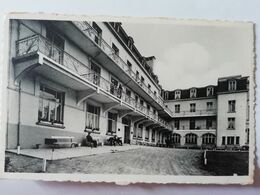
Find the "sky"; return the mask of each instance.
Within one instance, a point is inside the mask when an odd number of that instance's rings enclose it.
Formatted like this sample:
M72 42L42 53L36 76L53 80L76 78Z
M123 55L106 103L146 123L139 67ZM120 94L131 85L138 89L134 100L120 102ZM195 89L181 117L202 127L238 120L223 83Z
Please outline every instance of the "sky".
M167 90L182 89L194 87L201 87L213 84L217 85L217 78L222 77L236 75L248 76L252 74L254 61L253 48L253 30L252 25L248 23L212 22L184 21L186 22L156 23L129 23L125 22L121 24L129 36L133 36L135 45L143 56L150 56L154 55L156 59L154 68L154 72L158 75L159 81L163 88Z

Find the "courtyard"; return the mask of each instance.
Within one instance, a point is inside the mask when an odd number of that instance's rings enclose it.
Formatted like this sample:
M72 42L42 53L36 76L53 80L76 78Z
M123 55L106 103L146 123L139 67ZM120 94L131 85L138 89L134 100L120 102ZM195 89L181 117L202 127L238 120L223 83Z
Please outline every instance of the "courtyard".
M204 151L202 150L196 150L182 149L139 146L134 146L118 147L106 147L92 148L94 149L83 147L84 151L88 150L89 152L84 155L79 156L75 156L77 149L79 155L80 153L78 148L56 149L56 153L63 151L63 153L66 157L70 150L72 157L62 159L60 154L59 157L53 160L47 160L46 171L48 173L73 173L96 174L134 174L157 175L232 175L235 173L241 175L248 174L244 171L246 165L244 165L246 161L243 156L244 153L231 153L240 159L230 160L230 156L229 152L225 152L224 156L229 159L229 163L226 162L224 168L221 164L221 170L218 166L218 164L212 164L209 166L205 166L203 157ZM26 155L18 155L10 151L6 153L6 157L10 160L6 164L6 171L11 172L42 172L43 160L40 158L29 156L28 150ZM223 155L220 152L217 157L221 159ZM43 154L43 150L37 154ZM243 167L241 173L240 167ZM248 157L244 155L246 159ZM67 153L64 152L66 149Z

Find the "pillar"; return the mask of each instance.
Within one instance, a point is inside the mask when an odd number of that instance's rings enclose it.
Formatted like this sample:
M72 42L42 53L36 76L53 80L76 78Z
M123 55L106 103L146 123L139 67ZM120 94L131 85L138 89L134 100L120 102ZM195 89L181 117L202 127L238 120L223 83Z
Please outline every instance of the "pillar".
M152 140L152 129L150 127L149 132L149 137L148 142L150 142L151 144Z
M145 141L145 134L146 130L145 126L142 125L142 140Z
M200 146L202 145L202 136L198 136L197 139L197 145Z
M185 145L185 136L181 136L180 143L181 146Z

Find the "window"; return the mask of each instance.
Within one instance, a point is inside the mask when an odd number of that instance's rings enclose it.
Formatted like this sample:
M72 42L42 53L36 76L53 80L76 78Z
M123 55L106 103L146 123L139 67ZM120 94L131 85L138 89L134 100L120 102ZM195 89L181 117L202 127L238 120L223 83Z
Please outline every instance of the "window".
M111 77L110 89L110 93L114 95L117 95L117 93L118 89L117 91L119 83L118 82L115 78Z
M190 128L191 130L195 129L195 119L190 119Z
M94 40L99 46L101 43L102 33L102 29L95 23L97 22L93 22L92 25L96 32Z
M112 45L112 49L114 50L114 54L119 55L119 50L113 42Z
M39 109L38 107L38 122L47 122L52 123L63 124L64 110L65 93L64 92L60 92L43 85L41 85L40 88Z
M154 95L157 96L157 92L155 91L154 90Z
M139 99L137 95L135 97L135 102L136 106L135 104L136 108L138 105L138 99Z
M206 122L206 129L212 129L212 119L207 119Z
M175 99L180 99L181 97L181 91L177 90L179 91L175 91Z
M46 30L46 37L49 41L49 43L46 43L46 49L48 49L48 55L46 55L55 61L61 64L63 64L63 54L64 46L65 42L63 38L62 38L57 34L50 29L48 27Z
M133 128L133 137L136 138L137 134L137 128Z
M147 104L147 115L150 115L150 105Z
M130 72L132 69L132 65L127 59L127 63L128 69Z
M100 80L101 68L95 64L93 63L91 63L91 68L92 72L89 76L92 78L92 82L96 85L100 85Z
M131 91L130 90L126 88L126 92L125 101L130 104L131 104Z
M174 139L172 140L174 144L180 144L181 135L180 137L180 135L175 133L176 134L173 134L172 138Z
M227 139L227 145L234 145L234 137L232 136L228 136Z
M143 125L141 124L137 127L140 127L138 129L138 133L137 131L138 135L137 134L138 138L142 138L143 134Z
M223 136L222 139L222 145L226 145L226 137Z
M152 130L152 142L156 141L155 140L155 130Z
M164 99L167 100L169 99L169 92L167 90L164 94Z
M207 96L213 96L214 92L214 88L212 87L208 87L207 90Z
M151 86L152 85L148 84L148 92L151 93Z
M141 84L140 82L141 85L144 84L144 79L141 75Z
M109 112L108 113L108 133L114 133L116 132L117 122L117 114L116 114Z
M207 133L209 134L204 134L202 137L202 144L215 144L215 135L213 134Z
M235 129L235 118L228 118L228 129L233 130Z
M235 100L231 100L229 101L228 102L228 112L235 112L235 107L236 101Z
M212 111L213 109L213 102L207 102L207 111Z
M176 104L175 107L175 113L180 113L180 104Z
M99 130L99 124L100 112L100 108L89 104L87 104L86 115L86 122L85 129L98 130Z
M197 90L194 88L192 89L190 89L190 98L196 98L196 94Z
M139 79L139 73L140 72L136 71L136 80L138 83Z
M179 130L180 128L180 121L176 119L175 121L174 119L174 129Z
M248 128L244 131L246 131L246 144L249 144L249 129Z
M195 134L189 133L191 134L187 134L185 137L185 143L188 144L197 144L197 135Z
M240 143L240 137L238 135L236 138L236 145L239 145Z
M228 90L233 91L231 90L236 90L236 81L234 80L230 80L228 83Z
M149 128L147 126L145 129L145 141L148 141L149 139Z
M190 112L196 112L196 104L195 103L191 103L190 106Z

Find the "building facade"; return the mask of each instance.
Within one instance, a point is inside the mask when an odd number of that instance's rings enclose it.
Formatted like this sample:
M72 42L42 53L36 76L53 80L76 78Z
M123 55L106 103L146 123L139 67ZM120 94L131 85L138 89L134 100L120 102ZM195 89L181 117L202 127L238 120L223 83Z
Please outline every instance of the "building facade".
M164 91L160 85L158 77L154 74L153 69L155 56L143 57L134 44L134 39L125 32L120 23L108 22L66 21L10 20L10 55L8 72L9 76L7 89L8 93L6 148L11 149L19 147L24 148L45 147L44 140L53 136L73 136L76 142L83 143L87 133L91 132L93 137L104 144L109 137L116 135L122 138L123 143L136 144L142 143L151 145L171 143L176 147L207 147L240 146L248 144L249 135L248 120L249 113L248 78L239 76L220 78L216 86L212 85L200 88L180 89L172 91Z
M217 86L212 85L200 88L192 88L183 90L179 89L172 91L164 91L164 98L168 108L173 111L173 116L171 122L174 129L173 132L173 142L175 146L200 147L211 148L220 147L218 148L239 147L249 144L249 93L248 89L249 81L248 77L236 76L227 77L219 78Z
M6 148L32 148L39 144L44 148L44 139L53 136L73 136L77 142L83 142L87 132L92 132L92 136L104 144L110 136L116 135L122 138L123 143L151 143L163 142L164 134L172 131L171 126L163 119L170 116L171 112L165 105L161 93L162 89L159 83L158 78L153 72L153 63L154 57L143 57L135 46L133 38L127 35L120 23L102 22L68 21L11 20L10 27L10 52L8 90L8 118Z

